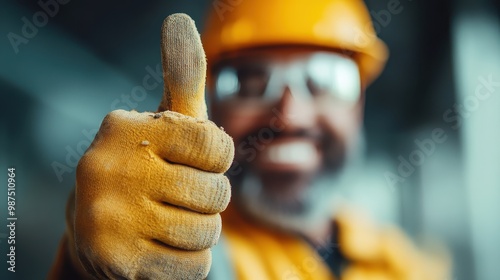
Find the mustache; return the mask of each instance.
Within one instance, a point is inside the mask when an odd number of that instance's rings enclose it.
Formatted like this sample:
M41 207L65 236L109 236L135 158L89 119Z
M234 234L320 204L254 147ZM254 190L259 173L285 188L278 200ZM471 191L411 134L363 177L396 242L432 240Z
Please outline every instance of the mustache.
M256 139L261 145L270 144L273 140L277 140L283 138L298 138L305 139L320 143L325 141L329 142L333 140L333 135L329 135L323 130L319 128L299 128L279 130L270 129L269 127L260 127L247 134L243 139Z
M280 130L271 128L271 127L262 126L243 136L236 145L236 151L235 159L241 159L243 157L250 160L245 160L241 164L246 165L253 161L254 156L249 156L250 149L251 150L255 151L251 154L255 155L264 149L275 141L279 141L280 139L291 138L302 140L308 140L316 144L321 150L327 154L330 154L333 150L336 155L346 147L338 136L327 129L322 127L288 127ZM327 162L337 161L339 159L332 159L327 157Z
M295 138L303 138L312 140L320 142L324 139L332 138L327 135L320 129L314 128L310 129L300 128L299 129L295 129L291 131L287 131L279 132L276 134L276 138L288 138L286 137Z
M323 166L320 172L335 173L343 166L346 158L348 143L344 143L341 138L331 130L320 126L312 127L286 127L281 130L275 129L271 126L261 126L235 141L235 157L232 165L226 173L232 182L232 184L238 185L246 174L252 170L252 165L258 154L275 141L287 138L293 138L301 140L308 140L314 143L324 155L323 160Z

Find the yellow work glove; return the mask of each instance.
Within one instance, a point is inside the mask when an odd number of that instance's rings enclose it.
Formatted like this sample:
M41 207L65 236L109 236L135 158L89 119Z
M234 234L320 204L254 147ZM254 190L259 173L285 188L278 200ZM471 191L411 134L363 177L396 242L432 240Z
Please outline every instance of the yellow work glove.
M77 168L74 211L74 222L69 218L68 242L74 263L80 262L87 273L99 279L202 279L207 276L211 263L210 248L216 244L221 230L221 219L219 213L225 209L230 199L230 183L223 173L230 167L234 154L233 140L221 129L207 119L204 91L206 71L206 61L200 38L192 19L182 14L174 14L165 19L162 28L162 58L165 87L165 93L157 113L116 110L106 116L95 139L80 161Z
M360 212L351 209L341 213L336 219L339 232L339 244L340 250L350 263L342 275L341 280L446 280L450 279L451 264L448 256L443 250L432 254L423 252L417 249L401 231L394 227L384 228L379 228L374 225Z

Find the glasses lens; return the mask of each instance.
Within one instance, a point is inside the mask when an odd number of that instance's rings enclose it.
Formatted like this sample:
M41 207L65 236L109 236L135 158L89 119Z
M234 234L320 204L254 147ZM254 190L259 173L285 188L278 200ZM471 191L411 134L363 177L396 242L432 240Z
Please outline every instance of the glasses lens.
M222 71L219 72L216 82L216 89L217 99L222 100L226 99L234 95L238 92L240 87L236 71L235 69L229 67L225 67Z
M301 57L285 63L279 61L275 62L269 60L264 63L236 66L226 66L218 73L216 81L216 95L218 100L225 100L229 98L250 99L259 99L274 100L282 94L282 90L287 86L303 92L293 94L304 94L313 97L326 95L344 103L356 103L360 96L360 79L357 65L352 59L336 54L319 52L306 57ZM270 81L271 75L275 78Z
M237 69L230 67L223 68L218 74L216 82L216 92L218 100L224 100L231 97L248 98L259 98L263 97L269 78L269 73L263 67L249 66L244 66Z
M266 89L269 78L268 71L261 67L243 67L238 70L237 74L240 86L239 97L246 98L258 98L263 97L264 93Z
M311 57L308 63L307 70L307 87L313 96L328 94L341 101L351 103L356 103L359 99L361 93L359 71L356 63L350 59L339 55L335 55L324 53L319 53L312 56Z

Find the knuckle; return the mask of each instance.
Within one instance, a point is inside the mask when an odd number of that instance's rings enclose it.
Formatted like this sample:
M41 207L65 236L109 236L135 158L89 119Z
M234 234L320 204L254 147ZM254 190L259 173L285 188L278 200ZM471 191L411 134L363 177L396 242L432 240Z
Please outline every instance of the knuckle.
M203 238L202 245L204 248L208 248L214 246L217 242L220 236L221 231L222 227L222 223L221 218L219 214L215 214L211 215L210 220L209 220L204 228L206 233L205 238Z
M217 176L216 193L214 206L216 207L216 212L221 212L225 210L229 203L231 196L231 186L228 178L221 174Z
M212 146L206 150L212 151L215 156L211 157L211 160L214 166L211 171L222 173L228 170L233 160L234 156L234 145L232 137L230 136L220 128L219 128L214 124L209 125L211 126L207 126L207 133L211 139L207 143Z
M223 184L224 188L223 187L224 192L222 197L223 199L221 203L222 206L223 204L223 208L221 211L225 210L227 207L230 201L231 197L231 185L229 180L227 176L222 176L223 180Z
M122 125L122 118L118 116L118 114L114 111L107 114L102 121L98 131L91 145L91 147L98 145L100 145L104 142L109 139L109 135L116 133L116 130L120 128Z
M211 253L207 248L207 250L186 252L182 254L179 254L170 250L160 255L156 254L145 255L140 261L140 266L132 279L204 279L206 278L211 265Z
M114 175L113 174L117 172L111 168L104 168L110 162L104 160L106 159L99 155L98 151L93 150L91 151L87 151L80 159L77 166L76 171L76 178L77 182L92 182L91 178L92 179L109 177Z
M112 134L122 132L127 132L132 128L144 125L150 120L149 113L140 113L133 111L127 111L120 109L112 111L106 115L101 124L98 134L103 135Z
M191 200L198 212L206 214L214 214L222 212L227 206L229 202L231 194L230 185L229 180L223 174L211 173L209 177L195 183L199 188L194 191L195 195L190 197Z
M174 161L178 159L187 164L192 164L197 167L206 171L218 173L222 173L229 169L234 155L234 146L232 138L214 123L208 120L201 120L171 113L165 116L165 121L168 125L161 128L168 132L170 142L164 146L166 154Z
M87 178L98 176L101 174L97 169L99 169L99 165L96 159L91 152L87 151L80 159L77 165L76 172L76 178L77 182L86 181Z
M124 115L129 113L128 111L121 109L116 109L118 110L114 110L108 113L106 117L107 118L111 121L116 120L122 119Z
M107 114L103 120L101 126L99 130L99 132L105 132L113 126L115 126L121 122L123 118L122 117L125 111L123 110L116 110Z
M189 233L190 231L189 238L185 238L188 236L179 236L180 239L186 239L180 247L185 249L196 250L200 250L207 249L215 245L220 235L222 225L219 214L214 214L209 216L204 217L203 220L189 228L190 228Z
M222 146L224 151L223 154L222 160L225 164L223 167L223 172L227 171L230 167L232 163L234 156L235 151L234 144L232 137L230 136L226 133L222 131L220 132L223 132L222 141Z

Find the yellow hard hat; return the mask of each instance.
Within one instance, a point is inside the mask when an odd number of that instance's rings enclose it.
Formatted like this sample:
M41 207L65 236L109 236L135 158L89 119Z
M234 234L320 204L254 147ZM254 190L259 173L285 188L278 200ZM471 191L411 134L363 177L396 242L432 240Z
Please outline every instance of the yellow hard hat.
M362 81L365 86L372 82L382 71L388 56L387 47L376 35L367 9L362 0L218 0L213 2L213 6L207 20L202 38L209 65L213 65L227 54L251 48L273 46L309 46L330 49L351 54L358 64Z

